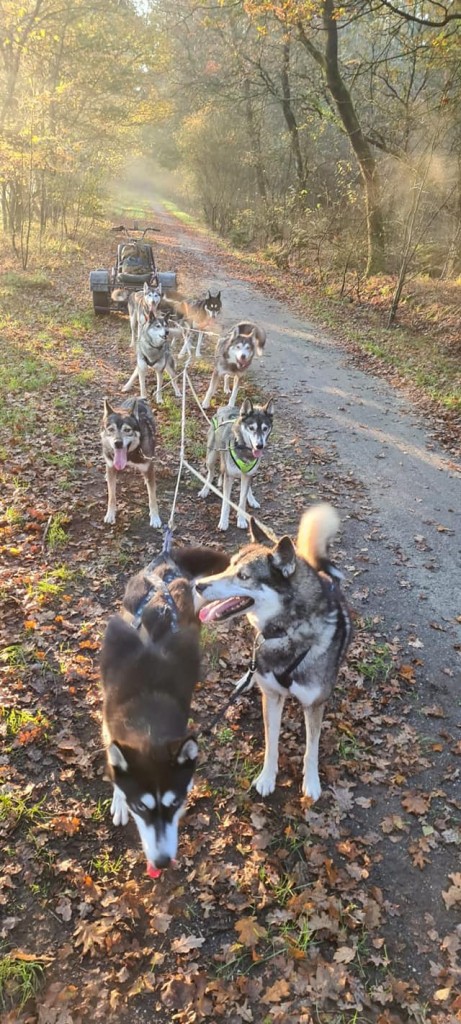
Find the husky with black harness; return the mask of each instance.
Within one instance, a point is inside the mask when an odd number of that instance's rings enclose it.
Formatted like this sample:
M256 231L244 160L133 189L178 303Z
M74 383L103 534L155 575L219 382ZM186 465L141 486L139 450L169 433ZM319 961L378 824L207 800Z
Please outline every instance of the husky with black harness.
M224 532L229 527L229 503L234 480L240 480L239 512L237 518L237 527L244 530L247 526L246 505L256 509L260 507L251 489L251 481L257 470L266 447L273 427L273 400L269 400L265 406L253 405L250 399L245 399L240 408L227 406L220 408L212 418L207 441L207 477L205 485L198 495L203 498L207 497L214 477L219 459L223 496L222 506L218 529Z
M329 545L339 529L339 515L330 505L323 504L310 508L302 518L296 544L287 535L279 539L251 519L250 530L252 541L232 558L230 566L218 575L196 581L196 604L202 623L220 622L245 614L256 632L251 670L241 682L240 693L248 686L252 673L262 692L265 739L265 753L263 769L253 785L263 798L274 791L278 767L278 752L282 713L286 697L291 694L300 702L304 713L306 736L302 794L316 801L321 792L318 770L318 747L324 707L336 681L341 662L346 653L352 634L350 615L339 585L341 574L329 559Z

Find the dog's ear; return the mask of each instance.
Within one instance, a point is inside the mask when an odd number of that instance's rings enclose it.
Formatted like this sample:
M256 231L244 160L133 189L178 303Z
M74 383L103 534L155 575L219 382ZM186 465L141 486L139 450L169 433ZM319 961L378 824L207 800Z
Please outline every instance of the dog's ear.
M274 406L274 402L272 398L266 403L267 404L263 407L263 411L268 415L272 417L273 416Z
M113 414L115 410L113 408L110 404L107 398L104 398L104 414L105 418L107 418L112 414Z
M207 294L207 298L212 298L211 290L209 289Z
M117 768L121 771L126 772L128 769L128 764L120 748L116 743L112 742L107 750L107 754L109 763L112 767Z
M198 745L195 737L191 735L181 742L174 753L174 758L178 764L183 765L189 762L195 762L198 755Z
M240 416L245 416L253 414L253 403L249 398L245 398L240 408Z
M145 296L148 292L149 292L151 285L149 282L145 282L143 288L143 292Z
M270 529L263 529L253 517L250 517L249 528L250 536L253 542L263 544L270 544L271 546L277 543L277 537Z
M272 565L286 578L292 576L296 569L296 551L292 540L287 536L283 536L278 542L275 549L269 557Z
M217 291L219 292L217 293L215 298L218 300L220 300L221 296L221 291Z

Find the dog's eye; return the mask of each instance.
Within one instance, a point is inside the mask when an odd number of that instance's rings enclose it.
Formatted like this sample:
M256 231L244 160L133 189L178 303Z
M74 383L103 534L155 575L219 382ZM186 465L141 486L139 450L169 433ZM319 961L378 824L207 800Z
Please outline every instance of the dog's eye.
M238 575L238 578L245 581L249 579L249 575L245 572L242 570L240 570L237 575Z

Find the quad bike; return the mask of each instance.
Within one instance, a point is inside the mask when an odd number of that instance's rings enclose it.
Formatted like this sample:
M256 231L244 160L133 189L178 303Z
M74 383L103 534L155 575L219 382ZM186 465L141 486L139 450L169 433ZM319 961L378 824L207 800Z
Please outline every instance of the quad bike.
M152 245L144 240L147 233L160 230L152 227L141 229L134 227L129 230L121 226L112 230L124 233L125 237L117 246L116 262L110 271L102 268L91 271L89 277L89 284L92 295L95 314L107 314L114 310L126 311L129 293L142 289L145 282L162 284L163 290L176 290L176 272L158 272L155 261Z

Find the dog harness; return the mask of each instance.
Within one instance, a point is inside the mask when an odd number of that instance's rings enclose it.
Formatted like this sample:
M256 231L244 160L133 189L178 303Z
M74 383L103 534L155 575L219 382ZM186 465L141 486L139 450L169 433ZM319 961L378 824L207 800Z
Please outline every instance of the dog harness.
M229 453L234 463L240 471L244 474L251 472L255 467L259 460L255 458L251 460L246 460L241 456L238 453L235 446L230 442L229 449ZM218 427L224 425L224 423L219 424L216 414L211 418L211 422L216 433ZM224 421L225 422L229 422L234 423L234 420ZM244 448L244 452L249 449Z
M172 628L176 628L178 616L178 609L174 600L168 589L168 585L175 577L175 572L173 568L166 572L162 581L158 576L155 580L154 584L150 585L146 593L136 608L131 623L133 629L138 630L142 623L143 612L151 599L161 588L162 596L172 612ZM155 569L158 566L170 558L172 539L172 530L166 527L164 541L161 553L153 559L146 569L144 578L147 584L151 584L150 575Z

